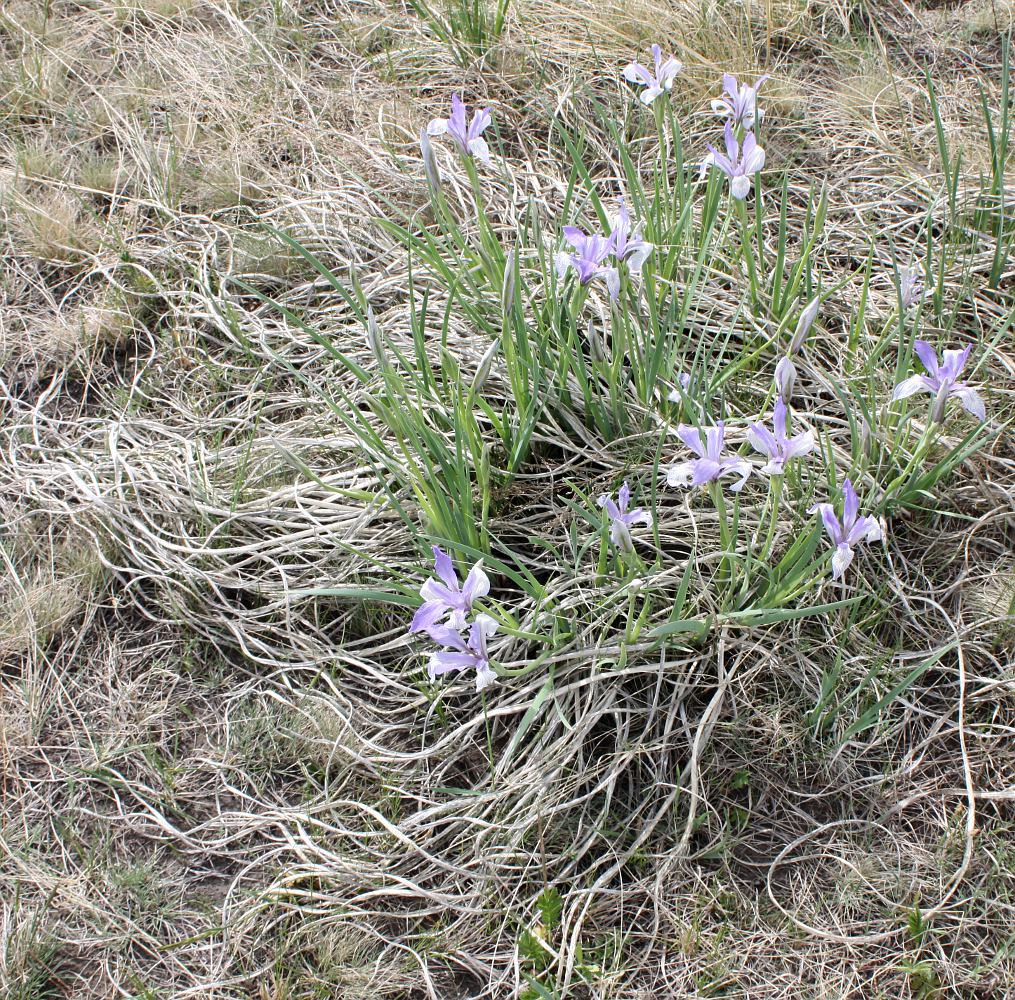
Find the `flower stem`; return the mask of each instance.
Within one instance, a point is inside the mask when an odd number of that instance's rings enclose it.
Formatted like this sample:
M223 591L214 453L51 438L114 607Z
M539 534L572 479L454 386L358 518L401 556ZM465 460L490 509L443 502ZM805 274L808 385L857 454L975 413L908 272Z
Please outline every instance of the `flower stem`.
M733 201L741 226L741 253L747 267L753 304L757 308L760 304L759 283L752 240L745 201L734 197Z
M769 521L765 541L760 558L761 562L767 562L771 554L777 524L784 479L782 475L772 476L769 500L770 504Z
M728 578L727 567L730 559L731 545L731 537L721 482L712 482L710 486L710 492L719 518L720 542L723 554L719 567L719 580L724 581Z

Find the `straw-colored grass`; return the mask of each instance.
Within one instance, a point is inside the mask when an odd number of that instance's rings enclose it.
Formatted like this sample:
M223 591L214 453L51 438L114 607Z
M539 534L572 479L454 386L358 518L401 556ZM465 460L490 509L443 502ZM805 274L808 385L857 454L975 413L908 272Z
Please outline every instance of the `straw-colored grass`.
M405 637L407 610L307 596L307 588L357 586L371 558L410 573L421 557L349 431L319 394L341 384L365 410L368 399L315 340L249 291L286 301L360 364L372 363L361 325L306 260L263 228L284 227L346 280L353 270L390 342L411 345L408 255L377 218L430 211L416 137L456 91L492 107L506 154L484 189L502 234L516 232L529 201L555 232L571 169L548 123L588 121L593 99L631 111L619 69L656 39L686 62L673 96L690 156L717 137L708 102L726 68L752 79L765 71L770 184L786 172L797 203L825 184L830 216L813 263L825 289L844 283L820 314L802 390L818 412L832 398L869 248L875 275L922 253L928 213L944 231L947 212L939 139L922 69L930 67L961 196L971 198L991 160L979 93L998 108L1002 33L1012 26L1011 0L950 5L842 0L677 0L673 3L516 0L501 41L463 66L411 6L374 0L11 0L0 14L0 994L24 1000L61 996L282 1000L518 996L530 972L554 997L1001 998L1015 990L1015 656L1015 449L1005 423L1015 415L1009 260L997 288L987 288L997 234L970 229L940 276L957 325L932 337L995 342L979 374L998 434L939 488L938 510L900 515L883 551L857 553L855 592L883 595L875 629L841 615L760 633L727 627L708 648L619 661L607 629L621 605L592 573L553 583L578 636L558 665L551 710L489 785L488 739L503 751L545 682L542 673L499 685L487 711L461 684L436 703ZM624 478L627 452L584 431L576 415L557 441L549 432L503 502L500 526L540 572L567 538L574 482L594 496ZM717 271L704 282L695 323L723 331L744 323L741 290ZM719 537L709 506L668 497L661 546ZM869 728L841 742L845 729L924 658L947 649ZM448 341L469 378L486 347L463 316L450 315ZM889 281L874 281L863 336L871 342L895 303ZM609 138L589 125L587 157L601 181L617 172ZM469 203L449 149L438 148L447 196L457 212ZM848 425L820 415L837 455L850 452ZM559 921L539 910L548 886L562 896ZM488 397L506 407L510 390L495 369ZM1003 176L1005 205L1015 197L1010 165Z

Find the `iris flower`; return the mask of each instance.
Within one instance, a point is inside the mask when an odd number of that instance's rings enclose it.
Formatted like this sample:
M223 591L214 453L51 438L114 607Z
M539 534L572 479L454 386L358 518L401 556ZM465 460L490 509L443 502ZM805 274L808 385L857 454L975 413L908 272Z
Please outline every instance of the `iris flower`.
M785 356L777 363L774 381L780 400L791 401L796 378L796 367L790 356Z
M843 501L843 513L841 522L836 515L834 505L830 503L819 503L810 508L810 512L819 511L827 534L836 550L832 560L833 579L841 578L854 558L854 547L861 542L873 542L882 539L883 533L879 522L873 516L859 516L859 500L851 482L848 478L843 481L842 489Z
M789 411L783 399L778 397L775 404L771 431L760 421L752 424L747 434L748 439L754 449L768 457L769 461L760 471L767 475L782 475L789 460L808 454L816 446L812 431L806 431L792 438L788 436L789 424Z
M608 237L600 234L586 235L579 227L567 226L563 228L563 235L574 248L573 254L562 250L556 255L555 261L558 278L563 278L569 268L573 268L578 276L579 283L584 286L597 277L605 281L611 298L616 299L619 295L619 273L615 267L604 265L605 260L615 252L614 240L612 235Z
M682 372L677 374L677 380L684 394L690 393L691 379L691 373ZM678 403L682 401L683 396L680 390L675 388L669 392L667 397L668 401Z
M487 614L479 614L470 627L467 641L453 628L439 626L431 627L428 631L434 641L452 648L432 653L428 665L428 673L431 680L446 673L473 668L476 672L476 688L479 692L497 681L497 677L491 665L486 640L497 631L497 622Z
M801 350L820 307L820 297L816 297L805 306L800 315L788 351L789 356L797 354Z
M441 184L441 176L428 130L425 126L420 132L420 145L425 174L428 182L434 191L440 190Z
M610 539L619 550L626 554L633 552L634 548L630 530L631 526L637 524L652 525L653 521L652 516L641 508L629 511L630 490L626 480L619 490L616 503L607 493L598 498L599 507L604 507L610 519Z
M453 94L451 99L452 109L451 115L446 119L434 119L428 124L426 131L429 136L450 135L463 155L474 156L488 165L490 161L489 147L481 134L491 122L490 108L476 110L471 123L467 123L466 107L457 93Z
M751 189L753 175L763 168L765 161L765 151L758 145L753 131L747 134L742 145L735 139L731 122L727 120L724 132L726 154L719 153L714 147L709 146L709 153L701 165L703 175L712 164L718 168L729 177L732 196L739 200L744 200Z
M672 487L698 486L720 481L723 476L738 476L740 481L730 486L731 491L740 492L752 470L751 464L744 459L723 454L725 433L724 423L720 421L713 427L701 428L680 424L677 429L677 434L689 449L699 457L671 467L667 473L667 484Z
M926 341L915 340L914 349L926 369L927 375L914 375L906 379L895 388L892 400L904 399L918 392L927 392L935 396L931 417L932 422L940 422L943 418L945 407L949 398L955 396L967 411L981 421L985 420L985 408L983 400L977 392L958 379L966 364L971 348L945 350L940 365L934 348Z
M658 97L671 90L675 78L683 68L683 63L671 56L663 61L661 47L654 43L651 47L654 63L654 72L637 62L631 62L622 73L628 82L645 88L639 97L643 104L649 105Z
M926 293L922 269L915 265L901 269L899 273L899 292L902 308L905 312L925 297Z
M653 245L642 238L642 228L640 224L632 229L631 219L624 200L618 198L619 210L609 238L613 241L613 251L618 261L626 261L630 272L635 275L640 275L643 265L653 249Z
M727 118L733 125L749 130L753 129L756 121L760 123L765 113L757 107L757 98L760 88L769 78L768 74L762 75L753 86L739 83L736 76L726 72L723 76L724 96L711 102L711 106L716 115Z
M435 572L441 581L429 576L419 591L425 602L417 609L410 626L410 632L426 631L446 620L452 629L465 628L467 615L471 612L475 601L487 595L490 589L490 581L483 569L481 560L473 566L466 578L464 586L460 586L458 576L450 557L437 546L433 546Z

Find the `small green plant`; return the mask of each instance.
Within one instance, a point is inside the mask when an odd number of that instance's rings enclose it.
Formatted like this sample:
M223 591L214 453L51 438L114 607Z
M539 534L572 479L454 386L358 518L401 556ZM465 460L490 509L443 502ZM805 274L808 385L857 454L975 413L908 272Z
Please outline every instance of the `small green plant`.
M460 65L468 66L492 49L503 35L511 0L495 0L494 8L490 11L490 0L441 0L443 9L437 9L436 5L425 0L408 0L411 7L431 28L436 36L454 52L456 60Z

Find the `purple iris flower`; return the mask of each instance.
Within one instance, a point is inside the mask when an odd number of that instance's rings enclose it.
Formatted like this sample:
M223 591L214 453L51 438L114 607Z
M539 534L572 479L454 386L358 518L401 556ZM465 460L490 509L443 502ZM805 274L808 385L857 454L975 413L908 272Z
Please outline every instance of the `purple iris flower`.
M832 560L833 579L841 578L854 558L853 547L863 541L872 542L882 539L883 533L879 522L873 516L859 516L859 500L851 482L848 478L843 481L842 489L843 501L843 514L841 522L835 512L834 504L828 503L819 503L810 508L810 512L819 511L827 534L836 550Z
M893 392L893 400L904 399L918 392L927 392L935 396L931 417L932 421L939 422L943 419L945 407L949 398L954 395L969 413L981 421L985 420L985 405L977 391L969 387L958 379L966 364L971 348L945 350L940 365L934 348L926 341L917 339L914 344L914 349L927 371L927 375L913 375L901 382Z
M709 145L709 153L701 165L702 176L706 173L709 166L714 165L727 175L730 181L732 197L743 201L751 189L753 175L763 168L765 161L765 150L758 145L753 131L747 134L741 147L734 136L731 122L727 120L724 132L726 155L720 153L713 147Z
M436 158L427 128L423 127L420 134L420 145L425 174L431 187L436 191L441 187L441 177Z
M761 86L770 78L768 74L761 76L753 86L739 83L736 76L726 72L723 76L724 96L711 102L711 106L716 115L727 118L733 125L749 130L753 129L756 121L760 123L764 116L763 111L757 107L757 97Z
M796 367L790 356L785 356L777 363L774 380L778 395L783 400L790 401L792 397L796 378Z
M488 594L490 589L490 581L483 569L481 560L474 565L467 576L464 586L460 586L458 576L450 557L437 546L433 546L436 573L441 582L429 576L419 591L425 602L417 609L410 626L410 632L426 631L446 620L452 629L465 628L467 615L471 612L474 602Z
M452 110L450 117L446 119L434 119L428 124L426 131L429 136L450 135L464 156L474 156L488 165L490 161L489 147L481 134L491 122L490 108L476 110L471 123L467 123L466 107L457 93L451 98Z
M567 226L563 228L564 236L576 251L572 253L561 251L556 255L555 261L558 278L563 278L569 268L573 268L578 276L579 283L584 286L597 277L605 281L611 298L616 299L619 295L619 273L615 267L605 266L604 261L615 251L613 235L608 237L600 234L586 235L579 227Z
M796 355L802 348L820 307L820 297L816 297L805 306L800 315L787 353L791 356Z
M667 484L673 487L697 486L719 481L723 476L740 476L739 481L730 487L731 491L740 492L752 470L751 463L737 457L723 454L725 433L724 421L719 421L714 427L701 428L680 424L676 432L686 446L699 457L671 467L667 473Z
M598 498L599 507L604 507L610 519L610 539L621 552L628 554L634 551L630 529L632 525L641 524L651 526L653 522L652 516L641 508L629 511L630 489L626 480L619 490L616 503L607 493Z
M677 374L677 380L682 389L684 394L689 393L691 384L691 373L682 372ZM681 391L677 389L672 389L667 396L668 401L678 403L682 401L683 397Z
M642 228L640 224L632 229L631 219L623 197L618 199L619 210L610 235L613 242L613 251L618 261L626 261L630 272L635 275L640 275L644 264L654 247L642 238Z
M479 692L497 681L497 676L491 665L486 640L495 633L498 627L496 621L487 614L479 614L471 625L466 642L456 629L439 626L430 627L429 634L433 640L452 649L433 652L428 665L428 673L431 680L443 674L472 668L476 670L476 688Z
M654 43L651 47L654 63L654 72L637 62L631 62L622 72L627 81L645 88L639 97L643 104L649 105L658 97L671 90L675 78L683 68L683 63L671 56L663 61L661 47Z
M900 269L899 275L899 292L901 304L904 311L909 309L924 298L926 294L922 269L915 265Z
M815 448L814 435L810 430L789 438L790 413L785 403L780 396L775 404L771 431L761 421L751 424L747 434L748 440L755 450L767 456L769 461L760 471L767 475L782 475L789 461L807 454Z

